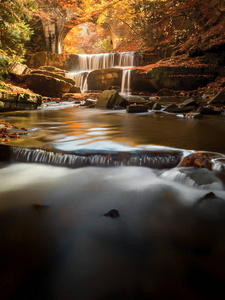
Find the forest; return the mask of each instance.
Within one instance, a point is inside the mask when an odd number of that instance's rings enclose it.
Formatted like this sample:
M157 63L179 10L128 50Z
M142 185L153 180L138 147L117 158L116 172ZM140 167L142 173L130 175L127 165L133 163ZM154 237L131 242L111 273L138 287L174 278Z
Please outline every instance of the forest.
M123 37L118 45L118 51L135 51L139 50L144 51L150 51L154 50L163 51L167 50L172 55L181 54L185 53L194 55L202 53L225 42L224 29L224 21L225 9L223 0L208 1L198 0L186 0L182 1L178 0L156 0L152 1L146 0L115 0L111 1L103 0L99 1L95 0L88 1L84 0L49 1L45 0L34 1L30 0L15 0L11 1L1 0L0 5L0 51L5 54L14 59L23 60L25 53L36 52L44 49L43 41L40 40L40 23L37 22L42 18L51 18L52 14L41 10L42 5L46 3L53 6L60 5L63 11L69 10L73 12L73 19L66 25L71 28L80 24L91 23L99 26L99 31L103 30L107 31L106 23L110 20L118 21L123 25L124 31ZM99 42L105 44L101 47L96 45L103 52L108 52L116 49L110 48L110 43L98 36ZM73 45L79 42L79 28L72 37ZM65 51L71 53L71 44L68 37L67 45L65 45ZM96 42L97 36L90 40L86 40L90 44Z

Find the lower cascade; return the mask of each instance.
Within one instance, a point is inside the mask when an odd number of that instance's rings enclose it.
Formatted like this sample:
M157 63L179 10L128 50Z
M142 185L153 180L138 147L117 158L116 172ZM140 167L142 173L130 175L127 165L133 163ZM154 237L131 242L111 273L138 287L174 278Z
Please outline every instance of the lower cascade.
M176 167L179 163L182 155L182 153L171 154L157 153L141 153L123 152L101 153L82 153L70 154L66 153L42 150L43 149L32 149L20 147L0 146L2 157L0 155L0 160L9 160L12 162L27 162L47 164L49 165L64 166L72 168L77 168L87 166L97 166L101 167L114 166L143 166L151 168L155 168L159 169ZM4 153L8 151L10 152L9 158L4 157Z

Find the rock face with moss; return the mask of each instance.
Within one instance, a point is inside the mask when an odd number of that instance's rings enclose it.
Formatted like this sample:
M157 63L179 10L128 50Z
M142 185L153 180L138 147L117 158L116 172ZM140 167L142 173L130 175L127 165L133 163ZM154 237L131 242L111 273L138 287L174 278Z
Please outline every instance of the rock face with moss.
M60 97L64 93L69 93L71 89L75 87L75 80L66 77L66 71L54 67L46 66L47 67L42 67L36 70L32 70L29 74L23 76L23 79L29 89L43 96L52 97Z
M156 66L146 70L146 68L134 68L132 71L132 86L133 90L143 90L153 92L158 91L162 89L181 90L187 91L194 90L200 87L206 86L209 81L212 80L214 74L208 68L196 67L168 66Z
M2 82L0 82L0 111L9 111L20 110L35 109L42 104L42 97L39 95L28 91L18 87L6 84Z

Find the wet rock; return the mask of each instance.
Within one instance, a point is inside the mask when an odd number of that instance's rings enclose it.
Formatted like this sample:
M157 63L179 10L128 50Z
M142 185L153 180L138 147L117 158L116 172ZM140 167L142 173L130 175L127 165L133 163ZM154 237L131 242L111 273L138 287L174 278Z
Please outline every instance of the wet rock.
M152 108L152 110L161 110L162 108L161 104L159 103L155 103Z
M193 167L204 168L211 169L212 165L212 163L209 157L202 153L193 153L183 158L179 164L178 167Z
M108 109L112 109L116 106L120 106L125 108L128 104L128 102L124 97L120 96L116 90L105 90L101 95L97 101L96 106L96 108Z
M205 107L200 107L198 110L198 112L202 114L203 115L216 115L221 114L221 110L213 107L211 106L203 106Z
M225 91L223 90L220 92L215 96L207 103L211 104L225 104Z
M197 112L191 112L187 113L184 113L184 117L186 118L195 119L202 119L202 114Z
M48 205L40 204L34 204L33 203L32 208L37 211L41 211L46 210L49 206Z
M137 105L133 104L134 105L129 105L126 107L126 111L129 113L137 113L148 112L148 107L147 105L143 105L141 104Z
M100 90L104 91L105 90L110 86L119 86L121 85L122 75L122 71L121 69L113 68L106 68L108 69L103 69L95 70L89 73L87 80L89 90Z
M179 107L179 106L175 104L172 104L170 105L166 108L163 110L171 113L188 113L193 111L194 109L195 111L195 107L194 106L186 107Z
M193 99L188 99L186 100L180 104L179 105L180 108L187 107L189 107L194 106L195 108L199 106L199 104Z
M118 210L114 209L111 210L105 214L104 215L104 216L114 218L116 218L120 216Z
M156 102L152 100L150 100L150 102L149 100L147 104L148 108L148 109L152 110L153 107Z
M128 97L129 103L132 104L136 103L137 104L144 104L148 102L149 101L144 98L139 96L131 96L133 97Z
M42 98L40 95L32 93L20 93L20 94L9 91L3 90L5 91L0 91L0 100L1 102L0 107L0 111L11 111L18 110L35 109L42 104Z
M158 96L175 96L176 95L175 91L172 91L174 90L163 88L165 89L162 89L159 91L157 93Z
M124 110L124 107L118 106L114 106L113 110Z

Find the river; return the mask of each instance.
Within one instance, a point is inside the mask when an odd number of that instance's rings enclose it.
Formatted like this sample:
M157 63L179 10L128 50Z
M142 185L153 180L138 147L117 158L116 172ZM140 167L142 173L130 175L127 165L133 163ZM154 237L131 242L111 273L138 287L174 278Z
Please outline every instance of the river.
M105 111L75 107L71 102L47 106L42 110L2 113L1 118L19 127L25 127L30 131L27 136L10 141L10 146L48 148L69 153L94 152L115 153L164 152L170 154L190 154L194 150L203 151L214 159L212 171L206 168L179 167L167 168L151 168L143 166L129 166L121 164L116 166L100 167L93 166L73 168L34 163L1 163L0 182L0 275L1 299L29 300L116 299L225 299L224 289L225 279L224 271L225 263L224 233L225 227L225 197L224 182L225 136L224 115L216 116L206 116L202 119L185 119L181 116L162 113L129 114L124 111ZM117 210L114 214L104 215L112 210Z

